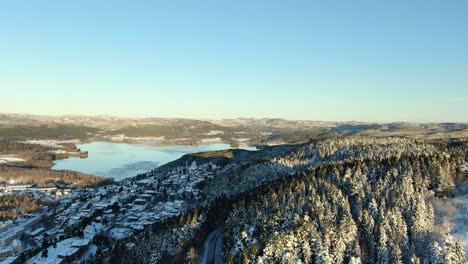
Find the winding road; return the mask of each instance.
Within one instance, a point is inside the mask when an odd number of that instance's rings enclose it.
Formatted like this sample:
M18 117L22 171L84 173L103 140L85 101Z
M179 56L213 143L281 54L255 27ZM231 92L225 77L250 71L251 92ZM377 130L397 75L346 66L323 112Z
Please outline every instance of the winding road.
M204 244L204 251L199 263L202 264L222 264L223 262L222 256L223 238L223 226L219 226L221 227L218 227L213 231L208 236Z

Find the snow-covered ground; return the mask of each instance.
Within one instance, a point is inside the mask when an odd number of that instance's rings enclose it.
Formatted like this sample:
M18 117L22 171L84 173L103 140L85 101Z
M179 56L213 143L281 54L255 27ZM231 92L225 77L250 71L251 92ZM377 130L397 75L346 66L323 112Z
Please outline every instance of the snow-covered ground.
M80 256L76 262L77 263L86 263L86 261L90 259L90 258L96 254L98 249L97 246L92 244L93 245L90 245L88 250Z
M78 140L36 140L27 140L25 141L20 141L21 143L32 144L40 145L42 146L54 148L63 148L63 146L59 144L69 143L74 144L78 144L81 142Z
M0 155L0 164L3 164L15 162L23 162L26 160L17 157L13 155Z
M287 143L288 142L282 141L273 141L269 142L265 145L272 146L283 145Z
M427 192L427 201L432 204L434 211L435 230L441 237L441 238L448 234L456 241L460 241L465 253L465 256L468 256L468 193L461 194L457 195L453 198L441 198L435 197L433 192Z
M134 141L164 141L165 139L164 135L159 137L125 137L128 139Z
M235 141L240 142L246 142L252 139L250 138L234 138Z
M113 228L110 233L111 237L117 240L120 240L127 237L132 233L130 229L126 228Z
M205 135L209 135L209 136L221 134L225 134L224 133L223 131L212 130L207 133L205 133Z
M73 152L61 150L51 150L53 151L48 151L48 153L57 155L58 154L78 154L81 152Z
M465 252L465 256L468 256L468 194L464 194L466 195L460 196L455 198L454 201L456 205L457 211L454 218L454 223L452 231L452 235L456 240L460 240Z
M5 258L1 260L0 259L0 264L10 264L14 262L17 258L17 256L12 256L10 257Z
M115 141L119 142L124 141L143 142L147 141L151 142L152 141L158 142L166 140L164 136L156 137L131 137L127 136L124 134L117 134L119 135L109 136L105 136L103 137L112 140L110 141Z
M207 138L201 139L201 142L204 143L218 143L222 142L222 139L218 137L214 137L216 138Z

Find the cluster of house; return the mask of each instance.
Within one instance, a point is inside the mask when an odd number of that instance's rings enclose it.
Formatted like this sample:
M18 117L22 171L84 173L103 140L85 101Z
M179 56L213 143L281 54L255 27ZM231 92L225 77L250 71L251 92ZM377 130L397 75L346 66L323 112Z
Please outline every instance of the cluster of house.
M31 194L37 196L44 194L55 198L70 194L73 190L70 188L63 189L59 189L56 187L38 187L34 185L28 184L5 184L2 186L0 186L0 195L9 194Z
M46 230L38 224L33 230L28 232L28 238L39 247L43 239L47 239L51 246L47 249L48 254L40 253L33 258L38 262L53 259L58 263L66 262L80 254L91 250L95 247L92 243L94 237L99 233L112 239L122 239L142 230L146 227L165 220L172 217L184 214L192 205L197 204L203 194L201 190L205 181L212 179L218 168L213 165L195 166L175 169L171 172L159 173L151 172L139 178L128 179L118 183L101 187L96 189L91 188L73 191L73 193L61 198L58 207L38 214L36 218L47 217L53 221L53 227ZM19 239L22 233L13 232L11 227L5 227L6 233L1 235L7 245L11 245L14 239ZM70 233L64 230L82 230L82 235L70 238ZM25 230L30 227L24 227Z
M78 225L79 221L99 212L93 219L93 223L103 224L101 227L107 235L115 239L121 239L130 235L136 231L143 230L145 227L172 217L180 215L185 213L193 201L197 201L201 195L200 184L213 177L216 166L209 166L193 167L193 165L190 169L176 170L162 174L160 173L156 174L150 173L146 174L144 179L123 181L120 185L113 185L102 188L95 192L90 199L93 203L85 205L86 209L83 209L72 217L68 225ZM96 230L97 234L103 230Z
M84 255L91 250L95 250L95 248L90 246L90 242L89 239L72 237L74 238L68 238L58 242L50 246L45 250L28 261L27 263L46 263L50 264L55 263L70 263L80 257Z
M23 250L23 245L20 239L25 233L27 236L27 231L32 227L38 224L44 216L43 214L34 215L28 214L13 221L10 220L0 223L0 258L8 257L17 254L21 253Z

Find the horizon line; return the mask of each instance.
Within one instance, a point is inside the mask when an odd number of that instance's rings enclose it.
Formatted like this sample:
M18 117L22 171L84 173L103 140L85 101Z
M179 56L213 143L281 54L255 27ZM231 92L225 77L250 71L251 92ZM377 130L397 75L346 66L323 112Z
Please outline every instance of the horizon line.
M406 123L411 124L467 124L468 121L454 122L440 121L442 122L428 122L406 121L369 121L353 120L341 121L337 120L331 121L320 120L306 119L290 119L279 117L248 117L222 118L217 119L215 118L199 118L177 117L144 116L125 116L121 115L99 114L92 115L90 114L39 114L12 112L5 112L1 111L0 115L21 115L25 116L48 117L106 117L122 119L174 119L189 120L210 121L233 120L245 119L262 120L272 120L277 119L286 121L303 122L331 123L352 123L375 124L391 124L398 123L402 124Z

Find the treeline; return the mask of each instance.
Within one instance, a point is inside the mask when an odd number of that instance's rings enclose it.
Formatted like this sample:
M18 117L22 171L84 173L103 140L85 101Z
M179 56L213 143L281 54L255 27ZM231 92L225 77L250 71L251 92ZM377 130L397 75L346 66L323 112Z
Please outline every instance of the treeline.
M37 199L30 195L4 195L0 197L0 219L3 220L14 219L22 215L40 210L43 206L48 205L53 205L54 203L53 201L41 199Z
M52 161L54 156L46 152L53 149L52 148L36 144L29 144L18 142L19 138L0 138L0 152L5 153L12 154L24 159L26 160L19 164L15 164L22 167L27 167L31 168L36 167L49 167L53 165Z
M435 155L443 155L451 153L463 156L468 148L468 141L461 141L457 144L449 144L447 140L435 141L427 141L396 137L379 138L375 137L348 137L346 138L330 138L322 140L314 140L305 144L280 146L268 148L261 151L247 153L245 152L234 153L231 163L236 165L231 167L213 180L204 190L208 196L215 197L221 195L235 195L277 179L290 175L312 169L321 164L369 160L384 160L394 157L398 158L414 156L427 157Z
M29 126L25 125L9 127L0 127L0 137L7 138L25 138L29 139L31 138L40 139L85 139L89 137L89 133L95 133L99 131L99 129L90 127L74 125L57 125L53 124L51 125Z
M48 151L52 149L51 148L46 146L35 144L27 144L19 142L18 143L19 138L17 139L5 138L1 139L0 137L0 150L3 152L9 152L7 153L16 152L29 152L34 153L39 152L43 153Z
M107 183L114 181L110 178L102 177L84 174L78 172L65 170L60 171L54 170L33 169L13 168L0 168L0 180L10 182L26 184L35 184L40 187L55 187L64 188L72 184L76 186L76 188L84 188Z

